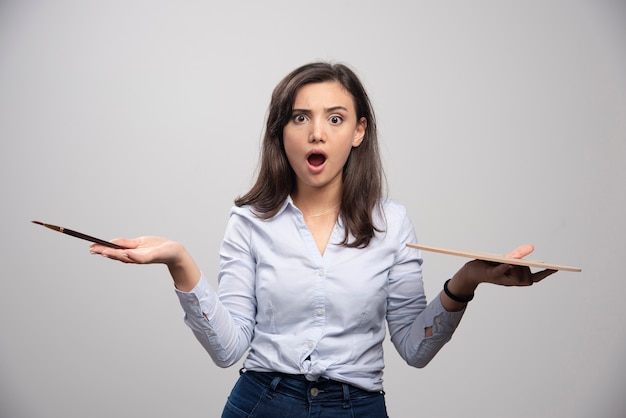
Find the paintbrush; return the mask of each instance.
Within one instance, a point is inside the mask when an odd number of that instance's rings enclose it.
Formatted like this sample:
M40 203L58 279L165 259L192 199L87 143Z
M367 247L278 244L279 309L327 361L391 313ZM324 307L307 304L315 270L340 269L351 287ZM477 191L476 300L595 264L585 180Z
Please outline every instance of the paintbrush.
M126 248L108 241L104 240L91 236L69 229L63 227L45 223L38 221L32 221L33 223L44 226L55 231L63 233L77 238L96 243L109 247L117 249L124 249Z

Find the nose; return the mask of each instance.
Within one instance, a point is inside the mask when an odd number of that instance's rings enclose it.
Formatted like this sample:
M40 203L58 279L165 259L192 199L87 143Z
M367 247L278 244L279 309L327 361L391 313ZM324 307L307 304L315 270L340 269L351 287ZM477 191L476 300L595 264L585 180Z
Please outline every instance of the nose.
M325 132L323 124L323 121L317 118L310 124L311 130L309 134L309 142L313 143L318 142L325 142Z

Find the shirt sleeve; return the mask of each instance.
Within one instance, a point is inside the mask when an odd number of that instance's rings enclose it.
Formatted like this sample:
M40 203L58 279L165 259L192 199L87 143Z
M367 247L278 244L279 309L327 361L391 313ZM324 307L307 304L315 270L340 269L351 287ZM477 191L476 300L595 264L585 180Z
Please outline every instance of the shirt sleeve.
M438 294L429 304L426 308L416 319L412 325L410 331L406 337L407 358L406 359L409 364L416 367L424 367L430 362L439 351L451 338L462 318L464 311L452 312L445 310L440 300L440 294ZM433 334L429 338L425 337L425 328L432 327Z
M237 215L231 215L220 253L221 258L220 287L219 293L214 290L203 274L195 288L188 292L175 290L185 314L184 321L191 329L198 340L219 367L229 367L238 361L246 352L252 339L256 306L256 298L254 292L254 263L249 254L249 236L245 223Z
M395 261L389 275L389 291L387 317L391 340L401 356L409 365L420 368L426 366L451 338L462 318L464 310L456 312L448 312L441 303L439 294L427 305L423 284L421 267L422 261L420 251L407 247L406 243L417 242L413 226L404 212L402 221L398 223L400 228L396 230L399 244ZM433 335L427 338L425 333L425 328L432 328Z

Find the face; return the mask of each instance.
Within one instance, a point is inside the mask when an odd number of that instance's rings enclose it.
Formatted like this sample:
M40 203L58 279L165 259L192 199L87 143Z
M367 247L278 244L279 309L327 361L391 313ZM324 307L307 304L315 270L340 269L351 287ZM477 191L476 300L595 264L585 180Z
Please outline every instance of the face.
M291 119L283 130L283 139L287 158L296 175L297 192L300 192L307 188L341 187L342 179L342 171L352 148L360 145L363 139L367 122L364 118L357 120L353 99L346 89L335 81L308 84L299 88L294 101Z

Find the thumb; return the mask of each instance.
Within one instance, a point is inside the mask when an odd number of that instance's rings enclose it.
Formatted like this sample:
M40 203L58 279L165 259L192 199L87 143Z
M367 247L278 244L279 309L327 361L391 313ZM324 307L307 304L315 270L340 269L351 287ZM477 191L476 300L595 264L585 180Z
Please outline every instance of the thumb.
M506 257L519 259L523 258L534 251L534 246L531 244L525 244L518 247L506 255Z

